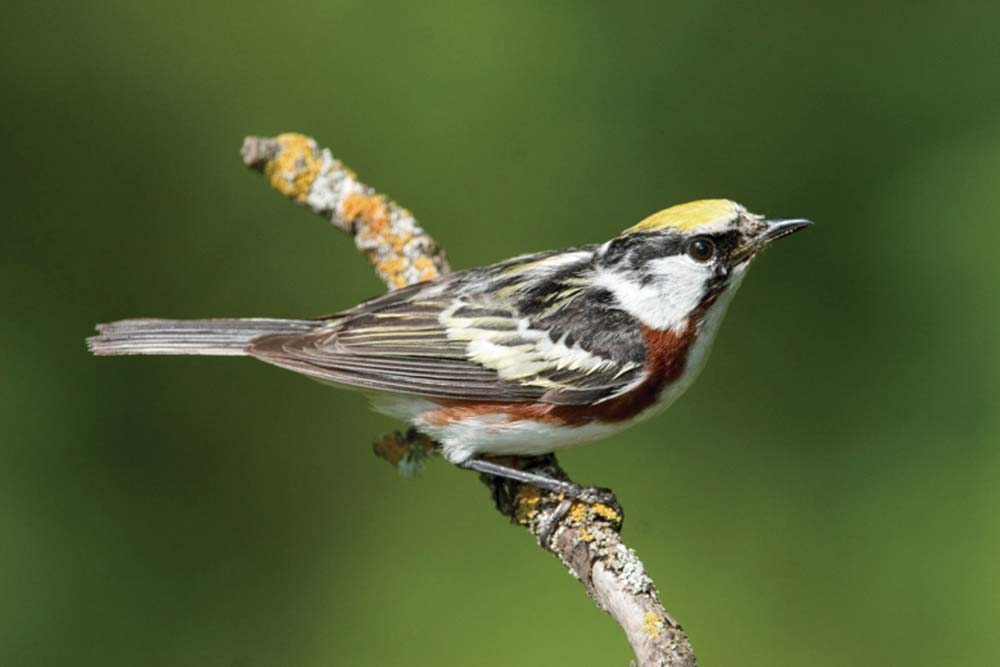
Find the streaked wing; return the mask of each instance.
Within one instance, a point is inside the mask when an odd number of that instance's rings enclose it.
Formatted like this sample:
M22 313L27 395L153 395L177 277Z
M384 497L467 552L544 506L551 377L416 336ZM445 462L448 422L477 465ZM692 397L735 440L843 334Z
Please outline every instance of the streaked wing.
M621 331L620 313L600 303L588 304L586 290L566 290L552 282L552 290L566 293L565 304L556 296L547 300L545 322L557 321L560 304L571 314L554 334L525 314L516 290L497 289L496 277L504 267L500 266L456 273L431 283L404 288L375 299L333 318L312 332L260 337L249 345L249 353L265 361L326 381L380 391L404 393L451 400L580 404L603 399L622 391L642 375L642 340L637 326ZM585 342L604 326L618 326L617 341L599 352L586 349ZM539 271L531 287L536 288L547 275ZM589 308L590 317L578 317ZM544 268L544 259L534 261Z

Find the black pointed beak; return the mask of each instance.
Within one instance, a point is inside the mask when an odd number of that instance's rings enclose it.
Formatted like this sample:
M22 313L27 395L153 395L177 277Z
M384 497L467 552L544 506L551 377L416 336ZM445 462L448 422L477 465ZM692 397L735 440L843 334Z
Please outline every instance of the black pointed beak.
M812 222L805 219L780 219L763 221L763 227L756 235L751 237L739 248L732 254L732 260L734 264L747 261L774 241L810 226Z
M787 236L813 224L810 220L804 219L779 219L777 220L765 220L766 227L756 238L757 244L761 246L768 244L780 238Z

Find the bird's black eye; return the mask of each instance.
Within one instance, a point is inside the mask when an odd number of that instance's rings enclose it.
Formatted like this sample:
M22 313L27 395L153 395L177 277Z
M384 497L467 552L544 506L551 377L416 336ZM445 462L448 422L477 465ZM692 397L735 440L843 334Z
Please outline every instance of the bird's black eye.
M699 262L707 262L716 254L716 245L711 239L704 237L696 237L688 242L687 247L687 254L693 259Z

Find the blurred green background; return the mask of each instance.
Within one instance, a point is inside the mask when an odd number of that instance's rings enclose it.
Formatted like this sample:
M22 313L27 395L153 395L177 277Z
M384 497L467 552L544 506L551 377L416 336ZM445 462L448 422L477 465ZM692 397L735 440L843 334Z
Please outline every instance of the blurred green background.
M405 481L371 455L370 440L396 424L367 410L363 399L248 360L183 358L94 359L82 346L94 323L130 316L310 316L336 311L382 290L372 272L338 231L284 200L240 165L241 137L295 129L313 135L373 184L413 210L463 268L519 253L605 239L657 209L699 197L731 197L767 215L811 217L818 224L764 256L736 299L702 379L669 413L622 436L560 457L574 478L615 488L628 512L624 537L640 554L706 665L991 664L1000 651L1000 462L998 262L1000 183L1000 6L995 3L559 3L327 2L182 3L168 2L4 3L0 15L3 235L0 244L3 380L0 384L0 665L24 665L626 665L631 653L618 627L595 608L557 562L496 514L476 477L435 461L418 481Z

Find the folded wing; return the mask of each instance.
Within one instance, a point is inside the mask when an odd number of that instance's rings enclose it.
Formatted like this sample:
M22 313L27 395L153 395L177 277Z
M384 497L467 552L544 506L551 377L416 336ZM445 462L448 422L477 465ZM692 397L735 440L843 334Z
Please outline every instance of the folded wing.
M582 404L603 400L624 391L643 377L643 343L638 327L622 327L621 312L611 308L603 298L589 305L585 289L568 291L564 305L557 297L549 300L544 318L527 317L514 294L470 288L460 275L437 282L405 288L377 298L329 319L328 323L310 332L261 336L250 343L246 352L267 362L329 382L378 391L411 394L442 400L489 402L546 402L560 404ZM616 326L617 334L609 337L607 326ZM558 317L562 307L574 316ZM559 321L559 330L546 326Z

